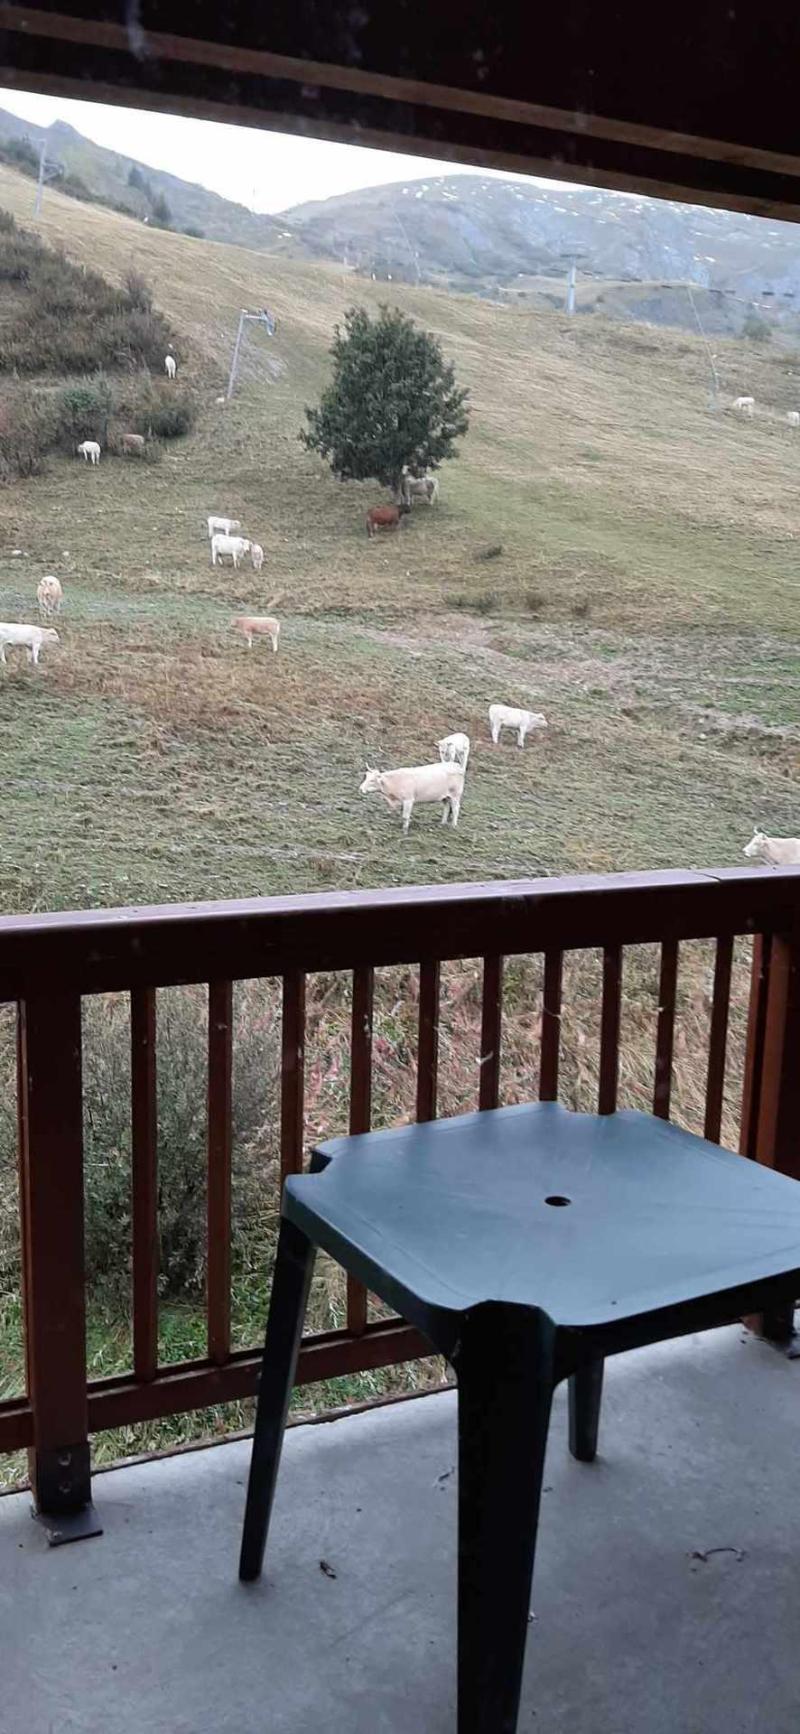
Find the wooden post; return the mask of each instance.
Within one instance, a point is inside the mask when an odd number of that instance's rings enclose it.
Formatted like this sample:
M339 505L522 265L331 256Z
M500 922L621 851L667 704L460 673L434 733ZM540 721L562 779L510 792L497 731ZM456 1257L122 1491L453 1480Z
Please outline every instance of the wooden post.
M232 1139L233 989L231 982L215 980L209 983L208 1003L207 1155L208 1159L207 1212L207 1331L209 1360L223 1366L230 1357L231 1327L231 1231Z
M760 944L754 956L748 1041L759 1050L748 1054L742 1136L743 1147L756 1161L800 1180L800 919L791 932L771 936L767 960ZM747 1317L746 1324L771 1341L785 1345L793 1339L793 1308L789 1306L769 1313Z
M53 1544L101 1532L91 1504L85 1329L85 1303L81 1001L78 993L49 992L20 1004L19 1021L20 1162L23 1203L23 1277L28 1393L33 1415L34 1443L28 1455L36 1514L42 1518Z
M156 1063L156 990L151 988L139 988L131 993L131 1208L132 1230L134 1372L137 1379L147 1382L156 1377L158 1365L158 1150L157 1076Z

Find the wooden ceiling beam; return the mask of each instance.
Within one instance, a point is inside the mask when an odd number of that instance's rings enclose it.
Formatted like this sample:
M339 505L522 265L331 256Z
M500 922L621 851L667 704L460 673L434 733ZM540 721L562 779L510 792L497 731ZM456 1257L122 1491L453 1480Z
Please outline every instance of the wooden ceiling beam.
M95 7L52 11L47 5L11 6L0 2L0 79L18 87L175 112L530 172L796 219L800 216L800 155L792 126L785 127L775 92L752 87L752 68L731 58L731 42L746 43L737 14L737 37L731 36L730 8L698 4L710 26L672 99L675 118L703 120L703 131L664 125L665 97L656 41L651 42L647 68L637 58L643 43L631 34L627 6L586 9L586 0L566 0L567 23L585 22L585 31L548 32L545 53L531 53L528 69L511 53L523 7L499 4L489 25L447 0L427 8L425 29L413 4L378 7L372 15L351 9L277 5L266 8L146 0L102 18ZM598 107L536 100L537 96L590 91ZM698 95L708 58L719 61L718 86ZM597 58L591 21L603 12L605 60ZM449 17L457 41L460 18L465 45L453 50L445 26ZM483 40L488 30L494 47L465 52L466 42ZM408 76L419 40L419 75ZM343 12L355 20L349 34L340 27Z

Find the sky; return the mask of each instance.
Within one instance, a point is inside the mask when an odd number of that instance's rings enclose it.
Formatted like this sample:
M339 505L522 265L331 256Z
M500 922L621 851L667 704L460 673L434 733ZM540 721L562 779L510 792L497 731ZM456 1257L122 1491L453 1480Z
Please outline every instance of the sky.
M1 89L0 107L43 127L59 118L99 144L155 168L165 170L260 212L276 212L297 204L387 182L475 171L447 162L168 115ZM496 171L479 170L483 177Z

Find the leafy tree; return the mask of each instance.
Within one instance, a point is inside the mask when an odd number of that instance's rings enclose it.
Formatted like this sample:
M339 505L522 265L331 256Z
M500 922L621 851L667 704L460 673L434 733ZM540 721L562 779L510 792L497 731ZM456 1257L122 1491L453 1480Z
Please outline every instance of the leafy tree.
M130 187L149 194L149 183L140 168L135 164L131 164L128 172L127 183Z
M158 194L153 200L151 209L152 211L152 221L157 225L163 227L169 227L171 220L171 212L167 201L163 194Z
M382 306L373 320L365 308L352 307L346 312L343 327L336 326L331 351L335 373L317 408L305 408L308 426L299 433L302 444L326 458L340 480L373 478L397 491L405 464L415 471L434 469L456 452L455 441L468 432L468 391L457 387L452 363L445 361L439 341L399 310Z

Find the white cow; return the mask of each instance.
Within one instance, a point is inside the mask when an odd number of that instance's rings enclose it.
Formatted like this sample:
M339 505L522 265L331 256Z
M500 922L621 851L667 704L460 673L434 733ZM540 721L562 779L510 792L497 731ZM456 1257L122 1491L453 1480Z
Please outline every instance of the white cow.
M99 464L100 460L101 450L100 444L96 441L90 440L86 440L77 446L77 455L82 455L85 461L90 461L92 465Z
M164 364L167 377L171 380L175 378L177 370L177 364L173 355L169 352L165 357Z
M380 793L393 811L402 809L403 833L408 832L412 811L415 803L443 802L442 825L450 815L453 826L457 826L464 787L464 769L453 764L438 763L424 766L400 768L383 772L367 767L364 780L360 786L360 793Z
M47 628L36 625L0 623L0 663L6 664L6 648L20 646L26 649L28 662L37 665L43 644L59 643L59 633L53 628Z
M430 507L439 499L439 482L437 477L426 475L422 477L413 476L404 466L401 483L401 497L406 504L411 506L414 500L418 498L425 499Z
M250 549L250 541L245 537L217 533L212 536L211 545L212 565L216 565L223 557L231 557L234 568L238 568L239 562Z
M231 518L213 515L207 518L208 533L209 539L218 533L226 535L230 535L240 530L242 522Z
M755 399L751 396L742 395L733 400L732 408L742 416L749 419L753 419L755 408Z
M441 763L456 763L466 772L470 751L470 740L467 734L462 732L457 732L443 738L437 744L440 759Z
M58 578L52 575L44 575L37 586L37 599L41 618L48 618L59 614L63 599L63 589Z
M744 856L770 865L781 865L800 864L800 838L780 837L770 837L762 830L756 828L752 839L743 849Z
M257 571L261 570L264 560L264 551L262 546L256 542L252 542L250 548L250 554L253 569Z
M491 734L494 745L498 744L502 728L511 728L517 731L518 746L522 748L527 734L534 729L547 728L547 718L541 713L534 713L528 710L495 703L489 707L489 718Z
M252 649L254 636L268 636L272 644L273 652L277 653L280 633L280 623L275 617L260 617L244 616L234 618L231 623L232 627L244 636L247 643L248 649Z
M789 426L795 428L800 428L800 412L796 411L789 411L786 416L786 420Z

